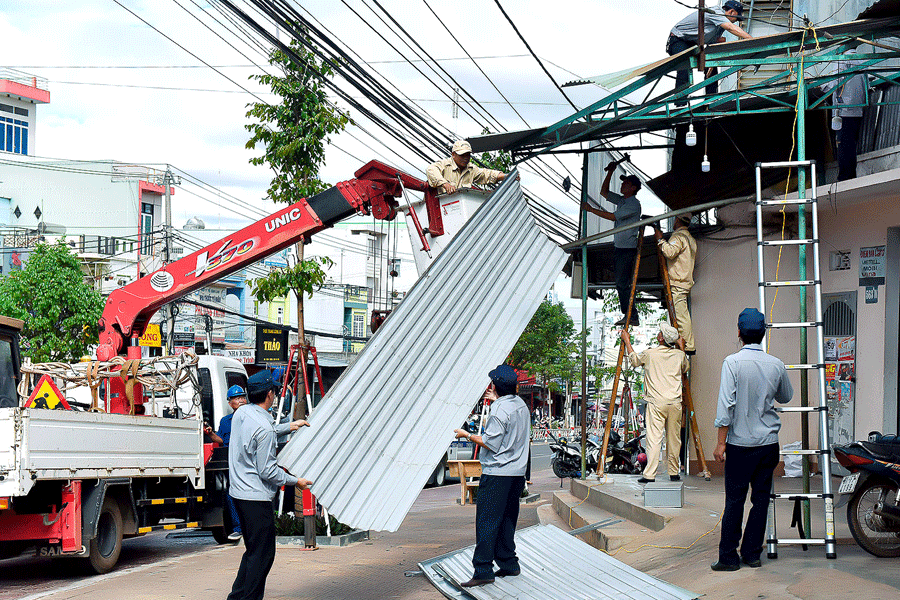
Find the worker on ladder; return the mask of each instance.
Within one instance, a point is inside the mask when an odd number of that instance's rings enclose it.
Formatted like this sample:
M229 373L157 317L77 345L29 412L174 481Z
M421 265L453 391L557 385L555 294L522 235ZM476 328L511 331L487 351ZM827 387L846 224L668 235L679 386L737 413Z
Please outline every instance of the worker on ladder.
M690 214L675 217L674 230L669 239L665 240L661 231L658 226L654 228L654 234L660 250L666 259L666 264L672 296L673 307L677 323L677 328L685 343L685 351L688 356L696 353L691 317L688 304L690 291L694 283L693 274L697 249L697 242L689 232Z
M641 205L636 196L641 187L641 180L636 175L620 175L621 183L620 193L610 192L610 184L612 176L619 164L629 159L627 153L623 158L606 165L606 176L601 186L600 195L617 206L614 213L596 208L587 202L583 202L581 208L598 216L614 222L617 228L637 222L641 215ZM619 299L620 309L623 315L627 315L631 294L631 286L637 252L640 246L639 229L636 227L614 234L614 270L615 284ZM630 326L640 325L637 311L632 311ZM614 325L622 327L625 323L625 316Z

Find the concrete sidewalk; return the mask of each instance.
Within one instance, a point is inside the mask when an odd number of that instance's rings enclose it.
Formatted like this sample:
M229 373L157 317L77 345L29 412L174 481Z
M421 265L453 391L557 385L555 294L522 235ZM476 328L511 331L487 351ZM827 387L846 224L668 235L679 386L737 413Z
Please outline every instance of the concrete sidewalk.
M707 482L693 476L686 481L686 505L666 525L659 533L640 527L627 529L618 549L612 551L616 558L642 571L714 599L825 599L858 596L867 600L900 598L900 561L872 557L851 543L838 545L838 560L826 560L820 546L805 552L793 547L781 547L778 561L764 561L762 569L745 568L733 573L713 573L708 565L716 559L718 521L723 501L720 477ZM444 597L422 576L405 577L404 572L419 570L416 563L474 543L474 506L457 506L458 485L423 490L398 533L373 533L370 540L342 548L325 547L313 552L279 547L267 587L266 599L437 600ZM85 578L55 591L30 597L35 599L148 600L226 598L244 548L223 546L134 568L125 568L105 576ZM550 501L554 491L570 492L568 480L562 489L550 470L535 472L530 490L542 492L541 502L522 506L518 527L523 528L539 522L538 513L568 529L568 524L551 512ZM843 510L838 510L839 538L848 537Z

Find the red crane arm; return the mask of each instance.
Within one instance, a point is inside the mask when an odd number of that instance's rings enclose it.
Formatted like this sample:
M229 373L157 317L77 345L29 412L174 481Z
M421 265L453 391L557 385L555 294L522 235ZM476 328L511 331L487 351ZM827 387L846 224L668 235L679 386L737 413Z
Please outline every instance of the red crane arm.
M242 269L284 248L333 225L337 222L356 213L372 214L379 219L393 220L398 212L396 198L401 197L403 187L424 192L429 221L429 231L433 237L443 230L435 191L424 182L377 161L371 161L355 173L356 178L339 184L323 192L282 209L236 232L111 293L107 299L103 314L99 321L100 339L97 355L99 360L108 360L121 353L128 339L128 358L140 358L138 342L151 318L159 308L234 272Z

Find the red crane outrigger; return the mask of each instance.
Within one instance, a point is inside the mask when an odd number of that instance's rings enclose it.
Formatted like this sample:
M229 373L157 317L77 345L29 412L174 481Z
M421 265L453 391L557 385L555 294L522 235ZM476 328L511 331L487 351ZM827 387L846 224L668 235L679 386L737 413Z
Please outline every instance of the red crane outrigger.
M425 182L373 159L354 173L355 178L338 184L321 193L284 208L232 234L111 293L99 322L100 344L97 350L97 360L106 361L125 352L127 359L140 359L139 340L151 318L159 308L322 230L354 214L370 214L379 219L394 220L400 207L397 199L403 195L404 188L424 193L429 229L423 230L412 207L406 206L425 250L431 250L424 233L436 237L444 233L436 191Z

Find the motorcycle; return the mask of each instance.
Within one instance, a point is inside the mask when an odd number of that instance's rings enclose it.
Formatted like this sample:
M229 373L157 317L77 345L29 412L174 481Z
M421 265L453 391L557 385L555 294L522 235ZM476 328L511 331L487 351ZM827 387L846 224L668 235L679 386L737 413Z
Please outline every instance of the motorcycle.
M549 446L554 455L551 461L551 467L555 475L560 478L578 477L581 472L581 444L568 443L565 439L558 439L553 434L548 432L553 441ZM596 470L600 451L600 446L595 436L589 436L587 446L585 459L586 463L586 469L591 472Z
M611 431L608 446L606 472L612 474L638 474L642 473L647 461L647 456L641 442L644 437L644 433L637 436L627 442L623 442L617 432Z
M838 462L852 473L843 478L838 490L839 495L850 495L847 510L848 523L853 537L860 547L878 557L900 557L900 485L900 437L893 435L883 435L879 432L871 432L867 440L833 447L833 451Z

